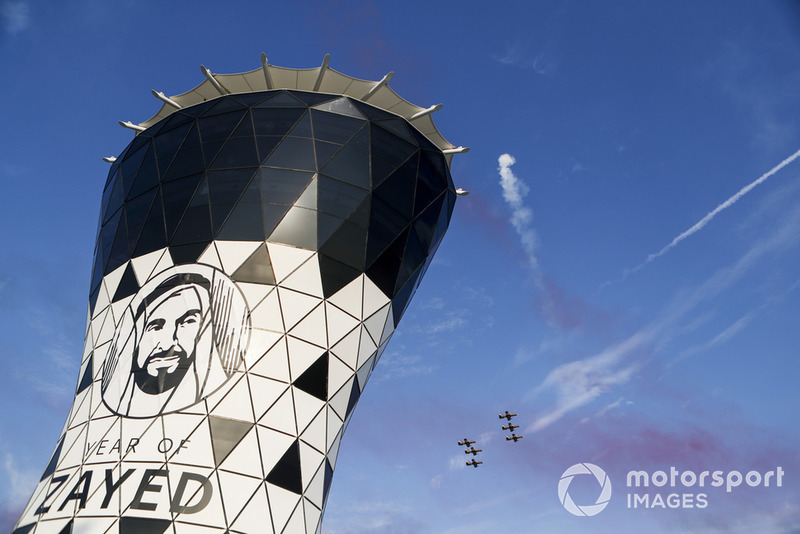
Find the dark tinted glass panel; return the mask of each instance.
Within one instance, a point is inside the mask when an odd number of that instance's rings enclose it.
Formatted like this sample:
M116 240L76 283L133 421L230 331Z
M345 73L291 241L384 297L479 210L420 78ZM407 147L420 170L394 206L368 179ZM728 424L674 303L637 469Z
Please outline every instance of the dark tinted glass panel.
M276 148L265 162L270 166L302 170L316 170L316 163L314 155L313 141L311 139L295 138L285 138Z
M435 201L414 220L413 225L418 235L423 248L428 251L433 242L433 238L439 217L442 210L442 204L444 200L444 195Z
M90 285L90 305L93 313L95 304L99 293L99 287L103 277L102 251L102 247L99 242L95 251L93 267L92 268L92 277Z
M151 146L147 151L133 183L126 177L125 185L126 189L126 198L132 198L158 184L159 180L159 173L153 148Z
M370 223L369 229L371 235L373 234L385 241L391 241L409 224L410 219L405 217L388 204L377 197L373 196L372 201Z
M238 199L253 177L257 169L253 167L245 169L241 169L214 171L208 171L207 176L209 190L209 194L211 203L233 203Z
M365 260L367 240L367 229L348 221L343 221L336 231L320 246L320 253L325 254L338 261L363 272L365 268Z
M280 91L270 98L257 105L256 108L283 108L300 107L304 108L306 107L304 103L290 95L287 91Z
M255 143L252 137L230 138L220 151L210 167L214 169L256 166L259 164Z
M343 147L340 145L319 140L315 140L315 148L318 167L321 168L325 166L338 150Z
M289 91L290 94L310 106L313 106L339 97L336 95L312 92L296 91Z
M233 98L223 96L213 100L214 104L203 115L204 117L218 115L234 111L244 110L245 106Z
M201 115L217 103L216 100L209 100L211 101L202 102L185 109L181 110L181 113L193 117L197 117Z
M123 181L117 171L117 177L110 188L107 188L104 195L102 212L103 214L103 224L120 209L124 200L124 194L123 190L124 186Z
M351 100L354 106L358 108L363 115L371 120L390 119L397 118L397 116L363 102L356 100Z
M205 250L210 243L209 241L195 243L178 245L170 245L169 250L171 258L175 264L181 264L196 263L198 258L202 255Z
M348 217L368 194L367 190L328 177L320 174L317 180L317 188L318 194L317 209L344 219Z
M210 202L209 194L208 181L207 176L204 176L202 180L198 186L190 203L189 206L198 206L202 205L207 206Z
M222 230L216 235L217 239L228 240L263 240L265 237L263 233L263 225L261 213L261 205L252 203L244 203L240 202L234 209L229 216L222 227Z
M295 137L312 137L311 128L311 124L309 114L305 113L297 122L294 126L290 131L288 135Z
M447 168L447 166L443 155L440 151L422 150L423 155L427 161L435 170L436 175L441 181L446 188L448 182L447 178L449 174Z
M328 351L321 357L307 368L299 377L294 380L293 385L303 391L323 401L327 400L328 388Z
M125 157L121 159L123 162L129 158L133 155L143 146L151 143L151 137L143 132L136 136L131 143L128 148Z
M163 178L164 182L201 172L205 169L205 165L197 126L193 124L182 145Z
M365 121L353 117L316 110L310 110L313 126L314 137L317 139L342 144L352 137L365 123Z
M322 253L318 254L324 296L327 298L331 296L358 277L363 272L337 261Z
M280 136L257 136L256 141L260 163L263 163L267 159L274 149L283 138Z
M213 235L217 235L225 222L226 222L228 216L236 205L233 203L210 204Z
M404 244L406 236L402 235L368 267L366 273L370 278L381 290L388 297L393 298L398 273L400 269L402 248Z
M316 212L317 226L317 247L321 246L324 243L331 237L336 230L340 228L344 221L342 219L320 212Z
M131 257L128 248L128 239L126 218L124 215L124 207L123 212L120 218L114 242L105 269L106 273L111 272L121 265Z
M429 206L431 202L445 190L445 186L433 167L426 158L422 157L419 161L418 177L414 208L415 214L419 213Z
M264 101L273 95L269 92L263 91L265 92L244 93L232 95L229 98L233 99L249 107L251 107Z
M207 205L191 206L186 211L173 237L170 242L170 245L193 243L212 240L212 233L209 207Z
M200 181L202 175L198 174L163 184L161 188L163 195L165 217L166 227L171 235L189 204Z
M366 129L361 131L352 141L344 146L321 170L323 173L346 182L365 188L370 188L370 183L369 152L363 146L365 143L356 142L366 139L367 133Z
M371 167L372 183L377 184L381 182L390 174L397 168L379 159L372 158L371 164L372 168Z
M185 124L155 137L154 143L158 167L164 173L175 156L179 148L182 144L189 130L193 124L193 119L186 118L186 120L191 120L192 124Z
M399 322L408 305L416 287L416 277L412 277L395 295L392 304L393 316L396 325Z
M126 181L130 182L127 187L125 192L127 193L127 189L132 185L133 179L137 173L142 161L144 158L150 145L149 139L147 145L142 147L135 152L130 154L120 165L120 170L122 175Z
M261 206L263 217L263 222L264 236L269 236L277 226L289 210L289 206L268 204L264 204Z
M299 446L297 440L284 454L266 477L266 481L292 492L299 494L302 492L302 480L301 476Z
M252 111L254 127L256 135L276 135L285 136L305 111L305 108L267 109L262 109L254 108Z
M218 140L228 138L242 119L245 113L244 111L235 111L219 115L205 116L197 120L200 130L200 135L203 142Z
M232 137L252 137L254 133L251 114L248 110L245 114L241 121L232 134Z
M369 227L369 223L371 211L371 205L372 195L370 195L365 198L354 212L349 216L348 220L363 227L367 228Z
M407 142L379 127L372 126L371 131L371 147L373 159L378 158L388 163L393 166L397 166L408 158L411 154L417 150L417 147Z
M161 193L157 192L149 214L136 245L133 255L135 257L157 250L166 246L166 238L164 226L164 218Z
M438 148L422 134L411 125L410 130L417 141L420 148L432 150L438 150Z
M418 156L414 155L381 183L375 189L375 194L410 219L412 215L414 198Z
M139 285L137 280L131 263L129 263L125 270L118 286L112 300L114 302L132 295L136 293L139 289ZM87 365L87 372L90 370L91 362Z
M410 132L406 121L400 118L381 121L374 123L376 125L387 130L402 139L416 146L417 144L416 140Z
M282 169L262 168L260 172L261 178L261 186L263 202L274 204L293 204L300 195L305 189L313 177L313 173L287 170Z
M129 249L133 251L155 196L158 190L157 188L154 188L144 194L126 203L126 214L129 238Z
M118 210L116 214L107 222L103 225L101 233L103 255L102 264L104 268L107 264L108 260L118 228L120 219L122 214L122 210Z
M163 125L157 133L150 133L154 137L163 135L171 130L194 122L194 117L178 111L173 113L163 120Z

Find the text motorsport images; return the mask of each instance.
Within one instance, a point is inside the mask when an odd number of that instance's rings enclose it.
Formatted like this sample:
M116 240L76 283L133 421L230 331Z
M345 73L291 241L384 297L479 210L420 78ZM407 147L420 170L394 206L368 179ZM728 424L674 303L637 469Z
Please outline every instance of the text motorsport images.
M780 466L764 473L752 470L744 474L737 470L725 471L719 470L696 473L690 470L680 471L673 466L667 471L658 470L651 473L643 470L628 471L626 479L627 493L627 508L670 509L707 508L709 504L709 494L704 492L692 492L694 488L724 488L727 494L744 484L752 488L761 487L782 487L784 471ZM598 515L611 501L612 487L610 479L604 470L596 465L584 462L571 466L562 475L558 484L558 497L563 507L573 515L584 517ZM569 486L576 477L589 475L595 478L599 486L599 495L594 503L578 504L573 500L569 492ZM679 487L687 491L676 492L670 489ZM671 488L663 490L657 488Z

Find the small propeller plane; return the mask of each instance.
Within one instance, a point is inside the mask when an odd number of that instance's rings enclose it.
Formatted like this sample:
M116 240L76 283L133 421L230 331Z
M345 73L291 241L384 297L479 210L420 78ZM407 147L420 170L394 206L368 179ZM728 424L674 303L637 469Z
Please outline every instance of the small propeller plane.
M484 462L480 461L477 461L474 459L465 463L467 464L465 465L470 466L470 465L476 468L481 464Z
M463 441L459 440L458 443L460 446L464 446L468 447L477 442L475 441L471 441L466 438L465 437Z
M508 441L512 441L512 440L516 443L518 440L523 438L525 436L518 436L512 432L512 435L509 437L510 436L506 436L506 440Z
M502 428L503 430L507 430L513 433L514 429L519 428L519 425L515 425L510 423L507 425L503 425Z
M499 418L502 419L504 418L508 420L509 421L512 419L510 418L517 416L517 414L513 414L506 410L505 413L506 414L499 414Z
M473 456L477 455L477 453L482 452L482 449L476 449L474 447L464 450L465 454L473 454Z

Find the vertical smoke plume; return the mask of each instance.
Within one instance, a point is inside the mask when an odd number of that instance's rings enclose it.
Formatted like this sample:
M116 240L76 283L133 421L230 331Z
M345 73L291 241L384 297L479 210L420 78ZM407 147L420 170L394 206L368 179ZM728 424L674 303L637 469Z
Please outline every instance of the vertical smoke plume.
M516 163L515 158L509 154L505 153L500 156L498 160L499 165L498 169L500 176L500 184L503 190L504 199L511 209L511 216L510 221L519 236L528 261L536 276L538 283L539 275L539 267L536 252L538 241L537 235L532 227L533 213L531 209L523 204L523 200L529 191L528 186L513 174L511 166Z

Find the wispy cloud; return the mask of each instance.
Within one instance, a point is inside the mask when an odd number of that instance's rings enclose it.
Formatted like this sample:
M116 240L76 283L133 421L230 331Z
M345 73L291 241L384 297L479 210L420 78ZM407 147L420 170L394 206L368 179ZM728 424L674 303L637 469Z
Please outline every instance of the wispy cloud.
M737 283L745 274L771 254L796 246L800 240L800 210L792 210L784 219L781 225L770 236L760 239L735 262L717 271L693 290L679 295L671 302L664 306L662 313L653 321L623 341L615 344L594 355L558 366L549 373L542 383L525 397L529 400L548 392L555 394L555 403L527 427L527 432L537 432L551 425L569 413L596 400L613 389L630 381L675 334L685 320L701 303L710 301ZM738 324L730 325L728 332L720 334L718 343L745 326L749 319L745 315Z
M2 24L5 31L12 35L20 33L30 26L30 5L25 1L7 1L0 4L0 19L2 19Z
M638 271L656 259L662 256L674 248L682 241L704 228L715 216L735 203L754 188L762 183L798 158L800 155L800 149L752 182L741 189L735 194L719 205L691 227L676 237L659 251L651 254L641 263L635 267L624 271L622 277L623 281L629 275Z
M505 153L498 158L500 179L500 184L503 191L503 198L511 210L510 222L519 236L528 261L534 271L538 276L539 264L537 256L538 238L532 225L533 219L533 211L524 202L524 197L529 193L529 187L512 172L511 167L517 161L512 155Z
M554 391L556 395L556 405L548 411L536 419L525 429L529 432L538 432L559 420L568 413L593 401L613 387L628 382L645 363L645 359L637 358L653 340L653 332L646 328L639 331L622 342L607 348L599 354L584 359L563 364L552 370L538 388L531 393L529 397L535 396L544 391Z

